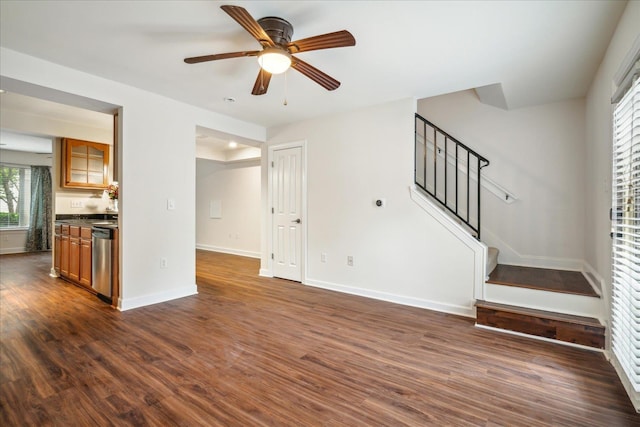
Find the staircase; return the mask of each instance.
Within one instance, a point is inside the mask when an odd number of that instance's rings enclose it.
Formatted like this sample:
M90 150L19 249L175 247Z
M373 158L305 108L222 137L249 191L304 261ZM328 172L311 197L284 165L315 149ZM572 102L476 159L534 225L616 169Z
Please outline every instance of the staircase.
M486 282L482 283L485 277L475 282L476 314L477 326L507 331L603 350L605 341L605 328L598 319L602 317L602 304L600 298L581 272L502 265L498 263L499 249L480 244L486 251ZM481 234L481 186L498 195L507 203L513 203L517 198L492 181L481 178L481 170L490 164L488 160L418 114L415 114L415 142L414 183L418 189L437 205L462 229L479 241Z
M595 316L599 313L601 305L600 297L594 290L581 272L502 265L498 264L485 283L485 300L476 300L477 318L476 325L510 331L603 350L605 342L605 328Z

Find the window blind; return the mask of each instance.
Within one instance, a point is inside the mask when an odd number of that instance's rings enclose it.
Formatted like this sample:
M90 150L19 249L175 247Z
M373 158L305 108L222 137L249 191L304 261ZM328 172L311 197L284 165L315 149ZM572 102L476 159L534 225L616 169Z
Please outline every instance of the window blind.
M611 330L612 350L636 392L640 392L640 79L636 78L631 87L615 107L613 121L613 162L612 193L612 320Z

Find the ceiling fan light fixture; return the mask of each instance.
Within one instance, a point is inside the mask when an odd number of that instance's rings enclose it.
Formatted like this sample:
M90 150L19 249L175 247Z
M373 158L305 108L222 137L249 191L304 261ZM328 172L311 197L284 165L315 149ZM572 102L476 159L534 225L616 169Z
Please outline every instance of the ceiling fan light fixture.
M282 49L274 47L270 47L263 50L258 56L258 62L261 68L272 74L280 74L286 71L291 66L291 56L289 53Z

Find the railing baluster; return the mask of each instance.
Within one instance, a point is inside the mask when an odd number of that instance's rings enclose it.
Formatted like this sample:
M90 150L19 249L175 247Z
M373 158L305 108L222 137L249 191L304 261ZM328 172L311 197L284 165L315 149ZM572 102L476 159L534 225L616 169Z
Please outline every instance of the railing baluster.
M481 229L480 231L481 211L480 207L481 205L481 175L480 177L481 169L481 163L480 158L476 156L477 162L476 177L477 175L477 239L480 240L480 235Z
M447 136L445 134L444 149L444 198L445 204L448 204L448 195L447 191L448 175L447 176L448 159L447 150L448 140Z
M459 146L460 145L456 144L455 157L455 210L455 214L458 215L459 196L459 188L458 177L459 173L458 169L459 165L459 156L458 152Z
M433 137L434 151L433 167L434 169L433 174L434 172L434 182L433 189L434 195L437 199L437 149L436 151L437 143L437 129L438 128L434 127Z
M470 152L471 151L467 150L467 157L466 162L467 168L466 173L467 177L466 192L466 208L467 214L466 218L468 224L469 223L470 207L470 199L469 201L470 191Z
M427 148L428 144L426 133L427 123L423 121L423 139L424 147L423 152L424 152L423 173L423 178L424 178L423 182L425 189L427 186Z
M418 133L417 116L413 123L413 180L414 182L418 180Z
M414 173L414 180L417 185L433 197L448 210L455 215L467 226L476 233L477 238L480 239L481 213L481 169L489 164L488 160L419 115L415 114L416 119L415 128L416 136L418 133L418 120L422 121L424 151L423 152L423 168L422 172L423 184L417 183L417 166ZM466 150L466 215L462 216L459 209L460 189L460 154L459 149ZM455 199L455 205L451 206L448 196L449 182L448 173L449 141L455 144L455 171L454 175ZM432 192L427 188L428 164L428 149L427 126L433 127L433 176L434 180ZM438 135L442 135L444 139L444 158L443 177L444 197L438 196ZM473 171L471 167L471 156L475 156L476 162L475 178L477 182L476 190L477 198L477 213L472 221L470 202L470 195L472 188L470 175ZM418 138L416 137L414 153L416 157L415 161L417 165Z

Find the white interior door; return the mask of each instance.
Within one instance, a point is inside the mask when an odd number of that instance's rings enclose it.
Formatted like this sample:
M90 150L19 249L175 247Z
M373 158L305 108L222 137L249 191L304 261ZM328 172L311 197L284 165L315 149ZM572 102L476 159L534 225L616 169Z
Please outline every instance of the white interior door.
M302 208L302 151L301 147L274 150L272 160L272 201L273 231L272 238L273 276L301 282L302 274Z

